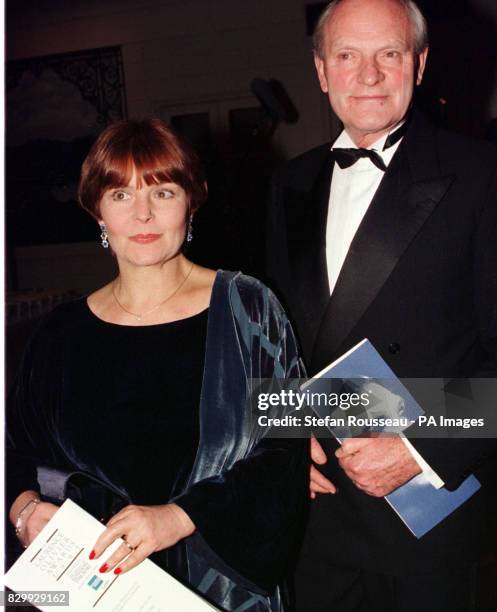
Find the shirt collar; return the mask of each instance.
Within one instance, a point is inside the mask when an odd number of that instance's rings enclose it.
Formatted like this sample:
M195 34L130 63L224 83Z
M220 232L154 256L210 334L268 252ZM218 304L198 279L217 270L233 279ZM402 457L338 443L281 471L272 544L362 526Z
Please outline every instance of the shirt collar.
M388 136L402 125L405 121L402 121L376 141L366 148L375 150L380 155L386 166L388 166L403 139L403 137L395 144L384 151L383 150L384 145ZM343 130L333 144L331 148L358 148L349 135L345 130Z

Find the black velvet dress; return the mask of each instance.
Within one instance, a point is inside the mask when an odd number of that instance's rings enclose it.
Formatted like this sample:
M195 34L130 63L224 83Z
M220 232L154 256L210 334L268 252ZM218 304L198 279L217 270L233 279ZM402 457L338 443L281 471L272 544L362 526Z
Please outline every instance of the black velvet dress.
M221 476L188 483L194 465L198 465L201 421L198 402L209 401L216 413L219 404L219 422L207 421L201 434L210 444L213 436L230 449L229 431L239 419L245 381L238 355L246 355L232 335L245 310L244 301L230 306L235 289L240 292L253 316L264 315L264 321L277 321L281 331L274 338L282 343L276 355L294 364L292 372L299 374L293 336L284 315L264 287L253 279L226 273L218 274L209 310L184 320L160 325L129 327L102 322L90 310L84 298L57 307L41 324L27 348L17 381L9 399L7 415L7 508L23 490L37 489L36 468L42 464L64 470L85 470L125 492L134 505L165 504L172 500L185 510L197 527L195 540L214 567L238 585L235 589L221 577L206 595L227 610L237 607L236 601L247 601L244 589L264 595L253 611L281 609L274 588L287 571L302 533L307 499L307 441L262 438L252 453L240 452L241 460ZM185 558L185 540L150 557L153 561L184 580L192 581L192 561ZM274 372L273 358L254 352L253 372ZM213 403L211 387L216 380L223 381L219 389L231 388ZM250 333L275 333L265 324L249 324ZM218 462L224 454L221 446L212 459ZM201 468L210 455L201 454ZM218 350L225 346L228 359ZM256 335L253 346L260 347Z
M8 503L12 503L19 493L28 489L37 490L36 467L47 463L66 470L84 469L124 491L133 503L139 505L164 504L185 485L194 461L199 439L199 415L198 408L203 372L208 311L180 321L156 325L132 327L106 323L93 315L84 299L59 308L50 319L58 319L56 338L47 338L44 324L29 346L10 406L8 421ZM184 505L193 521L200 510L185 494ZM163 566L167 566L167 555L158 553L152 559Z

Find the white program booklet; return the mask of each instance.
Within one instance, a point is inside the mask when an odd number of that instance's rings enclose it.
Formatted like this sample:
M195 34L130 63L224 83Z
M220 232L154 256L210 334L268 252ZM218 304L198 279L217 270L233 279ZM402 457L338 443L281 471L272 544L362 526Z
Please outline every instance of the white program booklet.
M148 559L124 574L116 575L111 571L103 574L98 571L103 562L123 541L118 540L98 559L90 561L88 553L105 526L70 500L66 500L48 523L5 575L4 584L16 592L34 592L33 604L40 610L50 612L55 610L53 601L57 592L68 592L68 603L59 599L58 610L76 612L202 612L217 610L214 606L183 585ZM51 605L43 605L43 599L52 601Z

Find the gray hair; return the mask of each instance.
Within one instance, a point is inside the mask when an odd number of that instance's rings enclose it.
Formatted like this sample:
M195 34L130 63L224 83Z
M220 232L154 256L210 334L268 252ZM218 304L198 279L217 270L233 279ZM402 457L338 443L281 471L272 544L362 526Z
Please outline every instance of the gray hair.
M414 51L417 56L428 47L428 28L426 19L414 0L396 0L405 10L413 32L414 38ZM314 31L312 40L314 53L320 58L324 58L324 48L325 26L343 0L332 0L322 13L317 23Z

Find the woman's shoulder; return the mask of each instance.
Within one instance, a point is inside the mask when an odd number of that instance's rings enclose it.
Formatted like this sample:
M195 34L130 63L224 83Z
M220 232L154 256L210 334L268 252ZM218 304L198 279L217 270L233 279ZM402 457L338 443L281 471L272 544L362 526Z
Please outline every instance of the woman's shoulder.
M41 336L49 336L55 338L59 336L67 338L67 334L74 330L81 330L83 326L84 321L88 319L88 309L86 301L86 297L79 297L57 305L46 315L41 319L36 329L36 335Z
M247 275L240 271L230 271L221 269L217 271L216 282L221 284L230 290L234 287L241 291L252 292L257 294L260 293L266 293L271 290L260 280L252 276Z
M269 287L260 280L254 277L239 272L219 270L216 280L221 283L229 297L229 301L236 317L240 309L252 320L262 321L271 318L278 317L286 320L286 316L282 307L278 299Z
M81 297L57 305L47 314L34 324L28 340L24 348L24 357L25 363L35 361L48 363L64 354L66 346L77 347L81 337L88 337L88 331L84 323L86 303L85 298Z

